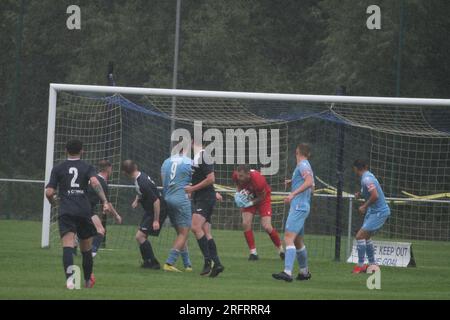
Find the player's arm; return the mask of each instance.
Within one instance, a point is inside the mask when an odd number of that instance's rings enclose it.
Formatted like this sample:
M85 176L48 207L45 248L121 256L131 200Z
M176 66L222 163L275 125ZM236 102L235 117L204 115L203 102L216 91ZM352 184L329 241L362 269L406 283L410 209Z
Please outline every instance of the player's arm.
M258 192L256 192L256 196L252 201L253 205L256 205L265 199L266 195L266 191L264 188L262 191Z
M109 211L113 217L117 224L121 224L122 222L122 218L119 214L115 208L111 203L110 205L110 209Z
M155 230L159 230L160 226L159 224L160 212L160 203L161 205L159 198L155 198L157 199L153 202L154 215L153 228Z
M50 203L52 206L56 205L56 191L55 189L51 187L47 187L45 191L45 194L47 199Z
M54 206L56 203L57 196L56 195L56 190L58 183L57 178L57 174L55 170L55 168L53 168L51 172L49 183L47 185L45 191L45 195L50 204Z
M215 176L214 172L210 172L206 177L206 178L197 184L195 185L190 186L186 186L185 189L187 193L192 193L199 190L203 189L215 183Z
M110 205L107 199L104 191L100 183L96 177L94 176L93 175L90 179L90 183L93 189L97 195L100 199L103 205L103 210L104 212L108 212L109 211L111 206Z
M285 200L286 202L290 203L294 197L308 189L314 187L314 183L312 174L308 173L307 172L304 176L304 183L297 188L288 195Z
M368 187L369 194L370 194L369 198L364 204L360 206L358 210L361 214L365 214L365 213L370 205L374 203L378 200L378 193L376 188L374 184L370 184Z

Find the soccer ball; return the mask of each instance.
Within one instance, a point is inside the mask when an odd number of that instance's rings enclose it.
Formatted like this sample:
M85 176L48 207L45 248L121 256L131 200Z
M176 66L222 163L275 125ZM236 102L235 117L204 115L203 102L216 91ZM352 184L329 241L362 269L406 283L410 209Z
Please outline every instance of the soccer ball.
M370 265L369 265L366 271L366 273L373 274L371 273L379 272L380 270L379 266L374 264Z

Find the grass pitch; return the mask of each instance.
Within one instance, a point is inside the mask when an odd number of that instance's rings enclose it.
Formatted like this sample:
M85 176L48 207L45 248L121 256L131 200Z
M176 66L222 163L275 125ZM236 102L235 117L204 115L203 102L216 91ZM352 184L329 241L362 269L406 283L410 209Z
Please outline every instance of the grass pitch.
M195 272L174 274L162 271L144 270L139 267L139 249L133 244L134 239L130 236L130 249L102 250L96 258L94 270L97 280L96 286L91 290L85 289L68 291L65 287L60 247L54 246L50 249L39 249L41 224L37 222L8 220L0 220L0 299L301 299L450 299L450 244L426 242L417 247L415 253L418 264L418 268L382 268L381 290L368 290L366 286L367 275L351 275L351 264L311 257L309 262L313 276L311 281L287 283L271 279L271 273L281 271L283 267L282 262L268 243L270 240L264 235L257 235L257 244L264 244L259 261L253 262L247 261L246 244L240 231L215 231L216 240L223 263L227 270L216 279L198 276L203 261L196 244L191 236L190 250ZM162 263L167 256L167 249L155 244L157 256ZM428 258L426 265L421 265L421 256L427 255L435 260ZM81 266L81 256L76 256L75 263ZM429 256L430 251L437 253Z

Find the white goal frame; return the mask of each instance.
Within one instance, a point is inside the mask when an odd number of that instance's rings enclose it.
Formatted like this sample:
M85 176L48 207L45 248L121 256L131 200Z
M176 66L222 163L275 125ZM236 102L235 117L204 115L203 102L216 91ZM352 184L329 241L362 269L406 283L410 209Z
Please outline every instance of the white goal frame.
M59 91L72 92L107 93L115 94L115 93L131 95L153 95L177 97L177 96L186 97L215 98L258 100L273 101L307 102L316 103L337 103L360 104L365 105L369 104L415 106L441 106L450 107L450 99L405 98L383 97L351 96L319 95L293 94L267 93L237 92L192 90L127 87L104 86L90 85L62 84L50 83L49 90L48 121L47 136L45 178L45 182L49 181L54 162L54 155L57 95ZM51 207L44 194L41 247L49 247L50 243ZM425 202L441 202L438 200L429 200ZM351 219L351 211L348 218ZM404 201L407 199L397 198ZM390 198L392 201L396 198Z

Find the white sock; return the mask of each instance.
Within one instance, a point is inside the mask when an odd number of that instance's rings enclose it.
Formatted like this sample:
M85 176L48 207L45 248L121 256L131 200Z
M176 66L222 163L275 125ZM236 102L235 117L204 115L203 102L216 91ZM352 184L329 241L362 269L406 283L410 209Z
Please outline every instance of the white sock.
M250 252L250 254L257 255L256 247L255 249L251 249Z

